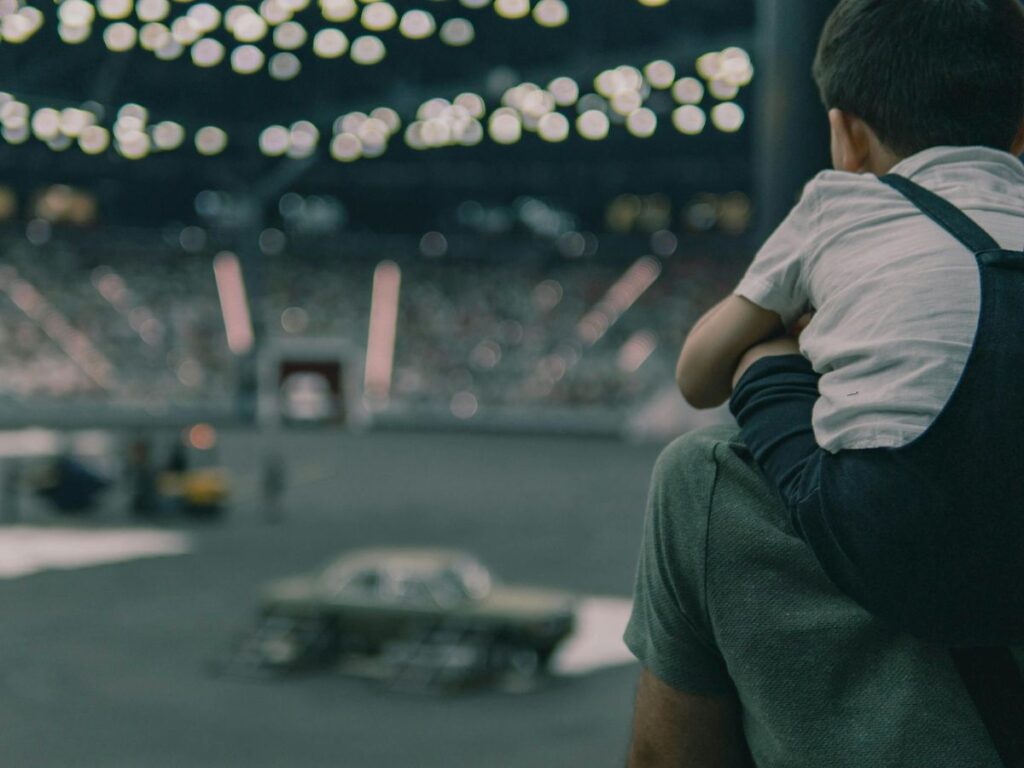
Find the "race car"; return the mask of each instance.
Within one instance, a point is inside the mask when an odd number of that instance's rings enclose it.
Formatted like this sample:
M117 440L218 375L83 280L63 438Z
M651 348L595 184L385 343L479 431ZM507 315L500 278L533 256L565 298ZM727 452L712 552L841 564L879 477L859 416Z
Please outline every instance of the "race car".
M440 663L488 674L512 670L524 675L542 674L556 648L574 629L576 598L570 593L551 589L500 584L477 558L463 551L440 549L368 549L342 554L320 571L270 583L260 597L258 642L262 664L284 668L321 665L343 655L386 656L396 648L419 649L401 658L437 658Z

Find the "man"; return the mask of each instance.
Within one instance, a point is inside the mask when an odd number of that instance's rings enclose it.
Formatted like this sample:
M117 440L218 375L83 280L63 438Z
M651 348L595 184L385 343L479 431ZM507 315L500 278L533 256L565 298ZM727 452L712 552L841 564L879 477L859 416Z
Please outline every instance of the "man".
M946 649L925 644L882 623L836 589L788 523L788 515L730 426L692 432L673 443L661 456L654 471L637 576L634 610L625 641L645 667L638 690L630 767L665 766L703 768L750 765L793 768L996 768L1002 764Z

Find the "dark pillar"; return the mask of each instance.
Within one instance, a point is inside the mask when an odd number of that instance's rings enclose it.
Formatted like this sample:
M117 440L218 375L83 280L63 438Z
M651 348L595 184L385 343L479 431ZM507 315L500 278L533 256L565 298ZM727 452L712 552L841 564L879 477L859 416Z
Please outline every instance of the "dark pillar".
M235 234L236 250L242 269L244 283L248 300L254 341L251 351L240 360L239 393L239 412L248 421L255 419L258 395L258 370L260 351L265 340L266 333L263 310L265 292L264 279L264 259L260 245L260 236L264 226L264 201L255 197L246 197L238 200L238 219Z
M757 207L757 243L762 242L782 220L797 200L804 184L818 172L830 167L829 138L827 118L812 78L811 69L819 37L825 21L835 6L835 0L757 0L757 123L758 127L755 142L755 203Z

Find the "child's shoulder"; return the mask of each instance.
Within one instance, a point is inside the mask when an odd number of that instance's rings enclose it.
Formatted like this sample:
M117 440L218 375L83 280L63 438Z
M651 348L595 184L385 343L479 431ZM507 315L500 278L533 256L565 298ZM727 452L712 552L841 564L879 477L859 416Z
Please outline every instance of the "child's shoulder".
M865 173L848 173L844 171L822 171L805 185L799 201L789 216L796 221L803 221L809 226L835 216L844 212L848 214L864 207L873 207L878 205L880 199L886 197L886 185L879 181L879 177Z
M865 173L855 173L832 170L825 170L818 173L804 188L804 196L812 195L820 197L828 197L838 195L873 194L885 194L886 187L875 174Z
M891 194L891 190L873 174L862 174L830 170L819 172L805 187L796 210L803 216L818 219L824 218L829 219L837 215L843 216L875 210Z

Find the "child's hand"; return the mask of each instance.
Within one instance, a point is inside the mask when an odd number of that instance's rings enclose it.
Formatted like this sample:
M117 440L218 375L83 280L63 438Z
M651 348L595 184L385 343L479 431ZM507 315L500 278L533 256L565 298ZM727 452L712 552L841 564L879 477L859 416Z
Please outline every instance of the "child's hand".
M789 336L795 339L799 339L801 335L811 321L814 315L813 311L804 314L792 325L788 331Z

